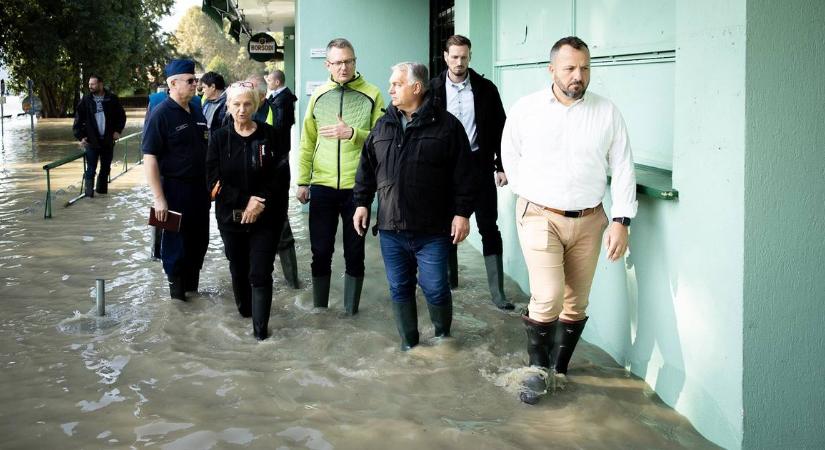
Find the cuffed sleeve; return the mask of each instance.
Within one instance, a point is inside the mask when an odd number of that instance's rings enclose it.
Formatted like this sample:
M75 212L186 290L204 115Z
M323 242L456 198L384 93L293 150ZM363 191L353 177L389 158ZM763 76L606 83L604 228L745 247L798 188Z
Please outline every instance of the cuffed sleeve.
M610 213L610 217L625 217L632 218L636 216L638 204L636 197L636 179L631 147L624 120L618 110L614 110L613 126L614 130L613 139L608 152L608 161L612 177L611 188L612 205Z

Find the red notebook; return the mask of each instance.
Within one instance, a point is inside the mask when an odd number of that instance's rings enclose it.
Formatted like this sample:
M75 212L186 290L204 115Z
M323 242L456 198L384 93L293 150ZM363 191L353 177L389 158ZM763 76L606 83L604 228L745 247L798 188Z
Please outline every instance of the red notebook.
M181 224L182 214L171 210L167 211L167 217L165 222L159 221L156 216L154 207L150 207L149 220L149 225L157 227L174 232L179 232Z

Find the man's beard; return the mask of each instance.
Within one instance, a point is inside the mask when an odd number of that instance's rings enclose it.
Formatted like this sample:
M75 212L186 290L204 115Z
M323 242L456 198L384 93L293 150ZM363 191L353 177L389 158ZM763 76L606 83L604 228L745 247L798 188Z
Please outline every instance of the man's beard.
M561 87L558 83L556 84L560 91L567 97L573 100L577 100L583 97L584 93L586 92L587 86L580 82L576 83L572 83L568 86L578 85L582 88L578 91L568 90L570 89Z

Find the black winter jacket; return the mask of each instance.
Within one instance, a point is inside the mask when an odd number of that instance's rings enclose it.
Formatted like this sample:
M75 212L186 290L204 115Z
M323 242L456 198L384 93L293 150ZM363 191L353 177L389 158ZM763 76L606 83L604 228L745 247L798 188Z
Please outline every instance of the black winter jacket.
M506 116L499 93L494 83L488 80L470 68L468 69L473 95L477 137L480 155L479 167L485 175L493 171L500 172L504 171L501 161L501 147L502 133L505 122ZM430 81L430 89L434 98L434 102L442 108L446 109L446 80L447 72L446 70Z
M400 111L394 106L390 106L378 121L365 142L356 176L354 198L357 206L370 207L376 191L378 195L377 229L434 233L449 233L454 215L468 217L472 214L477 184L475 180L477 170L474 166L468 140L462 124L449 112L432 104L428 95L408 125L406 131L402 131Z
M251 136L243 137L234 130L234 125L230 124L214 131L210 137L206 162L208 188L211 192L217 182L221 182L220 190L215 200L216 206L215 212L219 229L223 231L247 231L254 227L267 226L279 228L286 218L290 175L288 159L288 151L278 144L279 140L278 132L272 127L264 123L256 121L257 129ZM252 194L265 199L264 210L254 224L242 224L233 220L233 210L244 210ZM275 232L280 233L280 228Z
M279 94L268 100L272 108L274 117L273 126L280 131L283 145L289 150L291 146L291 135L290 130L295 121L295 103L298 99L287 86Z
M73 133L76 139L80 140L85 137L92 148L99 148L103 146L110 146L114 145L113 132L122 133L126 123L126 117L125 112L117 96L108 91L104 91L103 106L103 110L105 117L105 129L102 143L101 141L95 117L96 109L96 105L91 93L86 93L76 107L75 118L73 124Z

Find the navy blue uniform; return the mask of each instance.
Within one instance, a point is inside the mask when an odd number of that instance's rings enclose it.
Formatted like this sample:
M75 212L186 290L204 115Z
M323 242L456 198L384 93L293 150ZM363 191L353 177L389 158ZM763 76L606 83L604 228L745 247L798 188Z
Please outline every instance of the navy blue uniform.
M161 240L161 254L164 270L170 280L180 277L186 286L187 291L196 290L200 271L208 245L210 197L207 187L205 166L208 135L206 120L199 108L191 108L191 114L171 99L167 98L152 111L144 128L142 150L144 154L154 155L158 161L163 192L170 210L180 212L182 216L180 233L164 231Z

